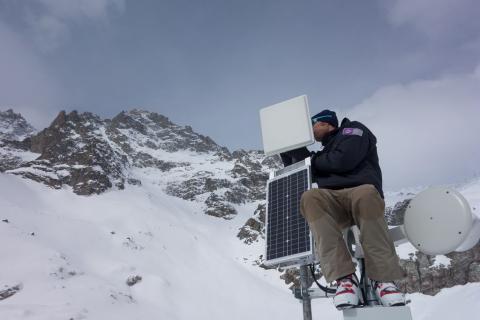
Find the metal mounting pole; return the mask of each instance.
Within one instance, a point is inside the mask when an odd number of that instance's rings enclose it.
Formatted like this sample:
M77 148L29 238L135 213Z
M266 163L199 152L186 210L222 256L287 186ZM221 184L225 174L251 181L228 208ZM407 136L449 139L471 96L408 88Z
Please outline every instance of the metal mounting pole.
M302 265L300 268L300 274L301 290L302 294L303 310L303 319L306 320L312 320L311 299L308 292L308 269L307 265Z

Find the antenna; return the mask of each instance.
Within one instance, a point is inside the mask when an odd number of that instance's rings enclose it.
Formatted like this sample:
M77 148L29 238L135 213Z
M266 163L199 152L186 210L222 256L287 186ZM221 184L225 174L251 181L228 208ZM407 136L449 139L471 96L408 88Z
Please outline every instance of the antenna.
M308 107L308 100L306 94L265 108L260 110L260 118L263 142L264 149L264 153L268 156L291 150L312 144L315 142L313 135L311 120Z
M421 252L431 255L445 254L455 251L465 251L471 249L480 240L480 222L479 218L472 214L469 203L459 192L453 189L444 187L431 187L421 192L415 197L411 201L406 210L403 228L405 237L410 242Z

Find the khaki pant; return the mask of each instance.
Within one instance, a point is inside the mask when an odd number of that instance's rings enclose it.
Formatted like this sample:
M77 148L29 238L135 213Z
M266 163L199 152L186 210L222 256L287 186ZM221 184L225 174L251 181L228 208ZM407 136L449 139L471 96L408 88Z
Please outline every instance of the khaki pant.
M355 224L360 228L360 240L364 251L366 272L370 279L380 281L391 281L403 278L405 274L399 265L399 260L388 232L388 228L384 218L385 203L373 185L367 184L356 187L338 190L324 189L312 189L305 192L301 198L301 212L307 221L314 237L322 271L327 281L331 282L342 277L355 272L355 268L343 238L342 230Z

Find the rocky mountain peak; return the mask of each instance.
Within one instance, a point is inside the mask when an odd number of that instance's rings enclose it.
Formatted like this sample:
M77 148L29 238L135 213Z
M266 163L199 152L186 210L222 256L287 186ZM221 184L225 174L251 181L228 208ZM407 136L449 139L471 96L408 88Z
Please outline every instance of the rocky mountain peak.
M50 126L41 131L37 134L31 137L31 151L43 154L41 159L49 159L57 155L61 152L68 151L83 144L91 142L101 136L98 130L105 122L97 116L88 112L79 114L76 110L67 114L65 111L61 111L53 121Z
M35 128L26 121L21 114L15 112L11 109L4 111L0 111L0 139L11 140L22 140L36 132Z
M28 178L43 182L52 187L59 188L63 185L70 185L77 194L85 195L102 192L113 186L123 189L126 178L124 172L127 165L127 158L119 148L111 145L106 138L105 129L105 121L96 115L88 112L82 113L75 111L68 113L61 111L54 120L51 125L29 139L30 151L40 154L37 159L8 172L18 174Z
M61 111L48 127L22 142L21 146L9 146L20 154L32 153L28 160L3 162L0 170L44 183L54 188L70 186L75 193L82 195L99 194L111 188L122 189L128 184L139 185L142 181L161 186L167 194L191 201L200 202L203 213L227 219L234 217L237 212L235 207L245 203L264 199L265 185L270 169L281 166L279 158L271 157L266 158L261 151L238 150L232 153L226 148L219 145L210 138L195 132L190 126L181 126L174 123L164 116L157 113L139 109L121 112L112 119L103 119L89 112Z
M146 147L157 150L163 150L169 152L175 152L185 150L201 153L206 153L213 152L225 158L230 158L231 156L227 148L219 146L210 137L194 132L190 126L180 126L172 122L166 117L157 113L139 109L135 109L128 111L123 111L112 119L108 128L109 133L115 136L117 140L134 139L137 144L142 147Z

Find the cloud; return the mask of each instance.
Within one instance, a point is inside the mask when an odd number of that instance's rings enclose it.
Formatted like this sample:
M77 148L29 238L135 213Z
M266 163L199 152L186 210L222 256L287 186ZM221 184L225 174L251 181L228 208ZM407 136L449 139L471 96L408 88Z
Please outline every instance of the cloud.
M70 38L70 27L73 23L78 24L105 21L111 13L122 13L125 9L125 0L38 0L37 2L25 7L26 15L25 13L26 21L32 32L35 41L39 48L44 52L50 52L58 48Z
M45 67L40 59L34 55L30 44L25 41L7 26L0 22L0 42L2 45L2 50L0 50L0 109L13 108L15 111L20 112L37 128L41 128L47 124L55 113L54 106L56 105L60 90L56 82Z
M347 112L347 116L352 120L359 120L370 128L377 137L380 160L383 171L385 188L389 190L410 186L452 183L462 182L480 174L480 144L479 140L480 98L480 65L472 73L459 75L448 75L438 79L400 84L381 88L369 98Z
M477 42L480 36L480 19L478 19L478 13L480 9L480 3L475 0L389 0L387 3L383 2L387 9L387 16L390 23L395 26L409 26L414 28L433 42L442 43L462 42L467 43L474 41Z
M49 0L23 1L5 0L2 5L5 10L3 17L4 21L0 21L0 41L2 48L0 52L0 109L12 108L16 111L22 113L36 128L41 129L49 124L59 109L65 108L61 101L65 101L64 90L47 64L38 53L38 49L44 53L49 53L70 40L73 26L77 27L92 22L105 22L112 13L122 13L125 9L125 0ZM8 19L7 11L16 18Z
M83 18L85 17L94 19L101 18L106 18L110 10L114 10L123 11L125 8L125 0L71 0L67 1L61 0L38 0L45 8L47 14L64 19L72 19Z

